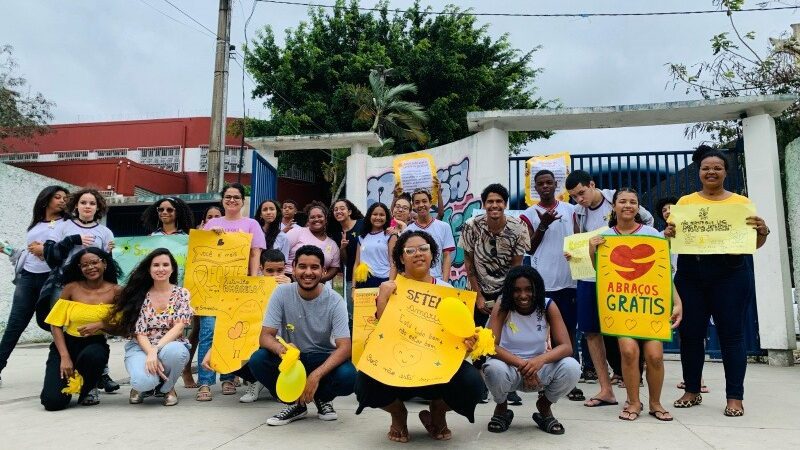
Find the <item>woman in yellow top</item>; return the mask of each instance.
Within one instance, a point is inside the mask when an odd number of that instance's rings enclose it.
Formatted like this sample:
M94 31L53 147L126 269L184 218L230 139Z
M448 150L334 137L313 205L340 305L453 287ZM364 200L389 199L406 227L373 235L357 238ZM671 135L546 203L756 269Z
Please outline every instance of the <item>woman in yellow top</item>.
M720 343L726 380L726 392L727 404L724 410L724 416L735 417L742 416L744 412L742 405L746 364L746 353L744 339L744 317L748 301L754 295L754 286L750 256L727 254L703 255L682 255L678 257L677 269L674 279L675 286L683 300L684 310L683 321L680 327L680 346L685 392L673 405L678 408L688 408L702 403L701 388L702 369L705 357L704 343L710 316L714 320ZM693 155L693 161L699 168L699 176L702 187L701 191L681 197L676 205L695 204L750 204L749 198L727 191L723 186L729 167L727 159L720 151L707 146L700 146ZM762 217L752 216L747 218L747 223L757 234L756 247L761 248L770 232ZM674 237L676 233L675 225L670 223L664 233L666 237Z
M60 297L44 321L51 326L53 339L47 361L43 386L40 397L41 403L47 411L64 410L69 404L72 396L68 385L82 379L82 385L79 391L78 403L86 406L99 404L99 393L96 387L109 358L109 348L102 330L115 296L119 288L117 281L120 271L110 254L96 247L89 247L77 252L65 269L63 278L65 285Z

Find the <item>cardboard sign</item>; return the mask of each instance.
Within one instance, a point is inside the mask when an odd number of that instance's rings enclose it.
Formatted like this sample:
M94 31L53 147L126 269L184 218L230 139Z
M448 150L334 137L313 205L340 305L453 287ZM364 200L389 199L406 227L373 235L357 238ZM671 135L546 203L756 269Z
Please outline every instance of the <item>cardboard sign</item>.
M185 267L189 235L172 235L145 236L125 237L120 237L115 239L115 247L113 253L114 259L119 265L123 273L119 281L122 285L126 282L130 273L146 256L154 250L160 248L165 248L170 251L178 264L178 285L183 286Z
M671 240L672 252L678 254L752 254L756 251L757 231L745 223L747 217L756 215L755 208L753 204L691 204L689 205L673 205L670 209L670 222L676 224L676 236Z
M392 295L375 329L368 338L365 349L358 362L357 369L386 385L402 387L425 386L448 382L459 368L466 355L463 339L446 332L438 321L436 308L443 297L455 297L463 301L470 310L474 309L476 293L433 284L413 281L398 275L396 293Z
M353 321L352 344L352 361L354 365L357 365L365 347L367 339L374 330L377 324L376 311L377 311L376 300L379 288L363 288L354 290L353 299Z
M191 230L189 236L189 244L186 265L185 286L191 293L191 304L197 316L215 316L220 307L225 279L229 277L240 276L247 276L252 234L239 232L233 233L229 232L218 234L212 231Z
M535 189L535 184L533 178L538 171L542 170L548 170L553 172L556 184L555 197L560 200L567 202L569 201L569 194L565 186L565 181L570 172L571 162L570 154L567 152L563 152L547 156L539 156L533 157L526 161L525 172L525 184L526 202L529 207L539 203L540 199L538 194Z
M411 194L417 189L425 189L433 195L432 204L436 204L438 200L438 190L434 189L434 178L437 173L433 158L430 154L418 152L395 157L393 163L395 182L400 184L402 191Z
M595 269L590 258L589 247L589 242L592 237L599 235L608 229L608 227L604 227L593 231L582 233L573 234L564 238L563 251L572 254L569 263L571 275L573 280L580 280L595 278Z
M666 239L650 236L605 236L607 242L597 248L597 296L600 326L602 334L649 340L672 341L672 334L670 320L672 309L672 280L670 262L669 244Z

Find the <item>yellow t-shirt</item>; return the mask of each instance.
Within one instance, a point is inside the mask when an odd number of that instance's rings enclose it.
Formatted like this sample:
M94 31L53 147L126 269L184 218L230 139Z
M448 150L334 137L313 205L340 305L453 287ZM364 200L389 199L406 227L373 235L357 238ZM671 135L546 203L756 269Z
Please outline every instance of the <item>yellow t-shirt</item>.
M71 336L82 337L78 328L88 324L102 321L107 318L112 307L112 304L104 304L92 305L63 299L59 299L53 307L44 322L54 326L64 327L64 331Z
M729 197L723 200L710 200L703 197L697 192L683 196L678 200L677 205L702 204L749 204L751 203L750 199L744 196L734 193Z

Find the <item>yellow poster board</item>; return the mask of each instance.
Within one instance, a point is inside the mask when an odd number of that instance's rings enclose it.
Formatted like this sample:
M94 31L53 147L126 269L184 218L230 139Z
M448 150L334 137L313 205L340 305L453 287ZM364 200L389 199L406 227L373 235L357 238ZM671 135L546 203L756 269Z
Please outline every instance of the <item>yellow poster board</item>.
M211 355L209 363L216 372L227 374L239 369L259 347L259 339L266 310L269 300L276 285L274 278L263 276L254 277L242 276L230 276L225 279L220 294L220 302L221 308L217 310Z
M650 236L606 236L606 243L597 248L597 299L601 333L608 335L630 337L639 339L672 341L672 333L670 321L672 309L672 280L670 262L669 244L666 239Z
M229 232L218 234L212 231L190 230L184 282L184 286L191 292L191 305L198 316L214 316L220 308L219 304L221 300L222 286L225 279L234 276L246 276L248 272L249 253L252 237L249 233Z
M590 258L589 247L589 239L600 234L608 229L608 227L604 227L593 231L571 235L564 238L563 251L572 254L569 263L572 279L577 280L587 279L595 277L595 269Z
M539 203L539 196L535 189L533 177L541 170L548 170L553 172L556 184L555 197L560 200L567 202L569 201L569 194L565 186L565 181L570 172L571 164L571 158L569 152L563 152L546 156L535 156L526 161L525 170L525 186L526 202L529 207Z
M436 308L443 297L455 297L463 301L471 312L474 308L477 293L433 284L413 281L398 275L396 293L391 296L380 320L368 339L363 353L357 364L359 370L382 383L392 386L405 387L434 385L448 382L459 368L466 355L463 339L446 332L438 321Z
M672 252L678 254L752 254L756 251L757 231L745 223L747 217L756 215L755 208L752 204L693 204L689 205L673 205L670 209L670 216L669 221L676 225L676 235L671 241Z
M427 189L432 195L432 203L436 204L438 201L439 190L434 189L434 181L437 171L433 158L430 154L422 152L414 152L393 158L393 164L395 184L399 184L403 192L411 194L417 189Z
M368 338L375 328L377 324L376 313L377 309L376 304L376 299L378 292L378 288L363 288L354 290L353 301L353 322L352 345L352 360L353 364L357 364L364 350Z

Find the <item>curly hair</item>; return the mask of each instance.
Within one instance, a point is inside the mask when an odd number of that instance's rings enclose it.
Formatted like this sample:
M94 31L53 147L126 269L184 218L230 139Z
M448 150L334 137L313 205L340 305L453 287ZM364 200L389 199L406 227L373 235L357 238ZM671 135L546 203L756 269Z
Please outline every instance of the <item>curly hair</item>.
M150 272L150 268L154 259L159 256L165 255L169 257L173 270L168 280L173 285L177 284L178 274L178 266L174 257L167 248L159 248L154 250L143 259L131 272L128 278L127 283L115 298L109 317L115 318L110 326L114 334L122 336L130 336L134 334L135 326L141 311L142 306L149 291L153 285L153 280Z
M255 219L263 230L265 222L261 215L261 210L265 203L272 203L276 209L276 217L274 221L269 224L268 228L265 232L266 248L270 250L273 246L278 235L281 231L282 227L282 214L281 205L277 200L268 199L261 202L254 213Z
M92 194L95 198L97 208L93 220L98 221L107 213L108 207L104 197L99 191L93 188L84 188L70 195L69 201L66 207L66 211L76 217L78 216L76 210L81 197L86 194Z
M64 268L62 282L65 285L71 282L84 281L86 279L80 267L80 259L87 254L94 254L102 261L106 263L106 268L102 275L104 280L113 284L117 284L119 279L123 274L118 264L113 259L110 253L95 247L88 247L77 252L70 260L66 267Z
M391 214L388 207L384 204L380 202L375 202L367 209L363 225L362 226L359 235L362 239L363 238L372 231L373 226L371 222L371 217L374 211L379 208L383 209L386 216L382 229L387 230L391 221Z
M398 272L405 272L405 267L403 261L403 255L406 242L413 237L419 237L425 240L428 245L430 245L431 261L431 267L438 262L439 255L439 251L437 243L429 233L419 230L402 233L394 246L392 254L392 259Z
M501 293L500 308L504 311L517 311L516 303L514 300L514 294L516 282L519 278L527 278L531 284L533 291L533 312L545 312L545 298L546 296L544 282L538 271L532 267L528 266L516 266L510 269L503 283Z
M347 208L350 212L350 218L357 221L364 219L364 215L349 199L341 198L332 203L327 214L327 224L326 231L329 237L331 237L334 241L338 242L341 238L343 230L341 225L335 218L333 214L333 209L336 204L340 202L345 203Z
M142 214L141 219L143 225L149 234L159 230L162 226L157 208L164 202L168 202L175 209L176 219L176 226L177 230L184 233L188 233L194 226L194 216L188 205L181 199L170 197L165 197L158 200L147 208Z

